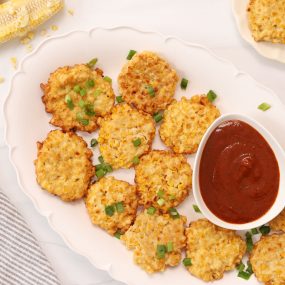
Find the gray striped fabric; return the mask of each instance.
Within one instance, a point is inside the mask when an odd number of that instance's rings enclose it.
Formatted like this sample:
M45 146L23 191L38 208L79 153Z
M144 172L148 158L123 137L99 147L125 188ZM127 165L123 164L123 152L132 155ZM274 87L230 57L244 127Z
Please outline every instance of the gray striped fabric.
M55 274L48 261L43 253L31 231L23 219L4 194L0 190L0 285L33 285L37 284L42 285L59 285L60 283Z

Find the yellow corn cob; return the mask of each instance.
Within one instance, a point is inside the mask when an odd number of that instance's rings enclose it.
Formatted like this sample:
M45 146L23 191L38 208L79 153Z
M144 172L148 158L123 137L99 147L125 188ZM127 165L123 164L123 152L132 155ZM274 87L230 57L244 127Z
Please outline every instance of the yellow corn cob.
M22 36L29 31L34 29L59 11L63 6L63 0L11 0L0 5L0 43L4 42L18 36Z

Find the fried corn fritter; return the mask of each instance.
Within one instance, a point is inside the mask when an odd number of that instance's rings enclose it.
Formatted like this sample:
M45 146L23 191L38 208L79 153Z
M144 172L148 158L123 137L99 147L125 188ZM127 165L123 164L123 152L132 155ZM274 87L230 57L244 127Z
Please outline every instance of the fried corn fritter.
M120 94L123 96L124 101L134 106L138 109L146 112L152 114L161 110L163 110L172 102L178 80L178 77L175 70L171 68L167 62L156 54L148 51L145 51L140 53L135 54L131 60L126 63L118 77L119 89Z
M175 101L164 111L164 118L160 127L159 133L162 141L176 153L181 153L190 154L195 153L204 134L213 121L220 116L219 110L203 95L197 95L187 99L183 96L180 102Z
M106 230L109 234L113 235L117 233L121 234L127 231L130 226L133 222L136 216L137 206L136 186L130 184L124 181L118 180L112 177L104 177L89 188L86 200L86 207L92 223Z
M237 264L239 264L246 251L246 243L233 231L224 229L217 226L205 219L201 219L191 223L188 229L186 229L187 247L186 256L191 259L192 265L186 267L188 271L195 276L207 282L217 280L222 278L225 271L233 270Z
M269 223L270 227L272 230L281 231L285 232L285 208L280 214Z
M147 207L152 206L163 211L165 213L171 208L179 205L187 196L192 185L192 170L186 159L183 155L174 153L167 151L154 150L141 157L140 162L135 168L135 180L138 188L139 198L139 204Z
M79 64L71 67L69 66L59 68L54 72L50 76L47 84L41 84L41 87L44 93L42 100L45 105L46 112L51 113L52 117L50 123L61 128L66 131L73 130L77 130L91 132L98 128L97 121L98 117L102 117L109 113L114 104L115 96L111 84L102 78L102 71L98 69L94 70L83 64Z
M100 127L98 140L100 151L106 163L110 164L114 169L123 168L129 168L133 165L139 163L139 157L150 150L155 133L155 124L151 115L135 109L125 103L117 105L112 109L112 113L108 115L104 118L99 120Z
M167 266L175 266L179 264L181 259L181 251L185 246L184 224L186 223L186 217L181 216L175 219L166 214L162 215L156 213L149 215L146 210L138 215L135 222L120 239L124 242L128 249L134 250L134 262L147 272L150 273L164 271Z
M92 155L92 151L87 146L86 142L79 136L72 132L63 132L59 130L54 130L49 133L47 137L42 143L38 142L38 155L35 161L35 166L37 181L42 188L50 193L58 196L65 201L73 201L81 198L86 194L90 181L94 174L94 168L91 161Z
M252 265L253 272L254 272L258 280L266 285L285 285L285 234L277 235L275 234L270 236L263 236L260 241L256 243L250 257L250 261Z
M263 41L277 43L285 43L285 0L276 0L278 1L270 0L250 0L248 7L248 16L249 26L253 37L255 41Z

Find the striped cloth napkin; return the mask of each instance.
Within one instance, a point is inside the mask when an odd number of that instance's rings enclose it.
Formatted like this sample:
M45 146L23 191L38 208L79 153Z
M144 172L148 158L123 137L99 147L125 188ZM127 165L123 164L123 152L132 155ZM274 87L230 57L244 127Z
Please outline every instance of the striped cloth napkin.
M60 283L49 263L42 251L38 243L27 225L16 209L10 202L6 196L0 191L0 285L59 285Z

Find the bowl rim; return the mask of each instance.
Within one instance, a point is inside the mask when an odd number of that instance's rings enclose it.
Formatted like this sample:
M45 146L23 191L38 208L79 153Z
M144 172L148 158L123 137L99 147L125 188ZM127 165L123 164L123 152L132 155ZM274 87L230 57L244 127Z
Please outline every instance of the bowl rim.
M193 172L193 186L192 184L194 198L199 208L205 217L214 224L227 229L236 230L247 230L259 227L267 223L276 217L285 207L285 167L284 163L285 159L285 152L273 135L264 127L254 119L246 115L238 113L228 113L222 115L213 122L204 134L197 151L194 163ZM267 142L273 151L277 161L279 169L279 184L277 197L269 210L262 216L256 220L246 223L240 224L230 223L223 220L218 217L208 208L201 195L199 181L199 172L201 157L206 143L210 135L214 130L218 126L222 123L229 120L239 120L248 124L258 131Z

